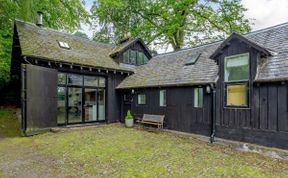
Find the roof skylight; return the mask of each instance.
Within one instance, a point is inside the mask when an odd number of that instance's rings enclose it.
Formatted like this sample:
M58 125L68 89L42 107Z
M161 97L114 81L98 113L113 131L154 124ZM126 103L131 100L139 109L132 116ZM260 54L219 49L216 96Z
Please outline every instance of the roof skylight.
M58 43L61 48L70 49L70 45L69 47L68 43L60 41L58 41Z
M199 54L195 54L191 56L190 55L187 59L186 57L185 64L186 65L191 65L196 63L196 62L199 58L201 54L202 53L197 53Z

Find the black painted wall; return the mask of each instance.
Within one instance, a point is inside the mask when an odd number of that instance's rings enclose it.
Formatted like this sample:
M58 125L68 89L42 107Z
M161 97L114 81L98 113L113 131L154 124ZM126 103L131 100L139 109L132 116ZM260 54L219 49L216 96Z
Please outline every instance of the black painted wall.
M287 105L288 95L287 91L288 87L287 83L254 83L253 80L255 77L257 69L257 63L262 62L260 55L256 50L237 40L233 40L228 47L224 49L222 54L216 59L219 66L219 79L217 84L216 125L217 123L216 132L216 136L219 137L260 144L284 148L288 148L288 110ZM229 108L225 107L224 72L224 57L226 56L244 53L250 52L250 83L249 108Z
M193 133L197 133L205 135L211 135L212 99L212 94L205 93L205 86L204 89L204 97L203 108L194 108L194 87L174 87L174 88L154 88L138 90L135 90L135 94L133 98L132 105L132 113L136 119L136 117L141 117L145 114L154 114L165 115L165 122L164 127L174 130ZM159 90L166 89L167 101L167 107L159 107ZM137 93L146 93L146 105L137 105Z

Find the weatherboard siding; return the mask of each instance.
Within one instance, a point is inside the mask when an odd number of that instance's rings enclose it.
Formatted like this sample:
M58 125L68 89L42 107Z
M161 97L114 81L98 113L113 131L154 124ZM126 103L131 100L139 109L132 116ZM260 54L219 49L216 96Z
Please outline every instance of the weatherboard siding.
M136 117L141 117L145 114L152 114L165 115L164 124L164 128L180 131L193 133L197 133L205 135L210 135L211 131L212 111L212 94L208 94L205 92L205 88L203 89L204 93L204 97L203 108L194 108L194 87L180 87L172 88L163 88L135 90L136 93L133 98L132 107L132 114ZM166 89L167 105L163 107L159 105L159 91L165 89ZM142 93L146 94L146 105L137 105L137 93Z
M287 105L288 95L287 91L288 87L287 83L280 82L268 83L253 83L257 70L256 68L258 63L263 59L259 58L259 54L254 49L249 47L245 43L238 41L232 41L229 46L224 49L222 54L216 59L219 66L219 79L217 83L216 110L216 136L229 139L261 144L269 146L274 146L284 148L288 148L288 110ZM249 108L226 107L225 102L224 68L224 57L237 54L247 53L248 51L250 55L250 61L249 104Z

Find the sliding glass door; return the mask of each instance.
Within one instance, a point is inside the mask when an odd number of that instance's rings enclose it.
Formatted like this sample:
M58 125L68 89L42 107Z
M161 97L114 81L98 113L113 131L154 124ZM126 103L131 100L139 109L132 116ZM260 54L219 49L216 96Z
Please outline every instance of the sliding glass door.
M58 124L60 125L67 124L84 123L101 121L105 121L106 119L105 115L106 101L105 93L106 81L104 77L94 76L87 76L72 74L59 73L58 76Z

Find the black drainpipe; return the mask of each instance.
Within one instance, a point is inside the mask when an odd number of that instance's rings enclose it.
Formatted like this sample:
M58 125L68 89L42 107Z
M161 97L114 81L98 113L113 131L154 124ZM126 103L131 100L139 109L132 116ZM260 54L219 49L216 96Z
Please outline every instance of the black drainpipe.
M212 88L211 86L213 95L212 101L213 105L212 103L212 125L211 130L210 143L211 143L215 142L216 126L216 89L215 85L212 85Z

